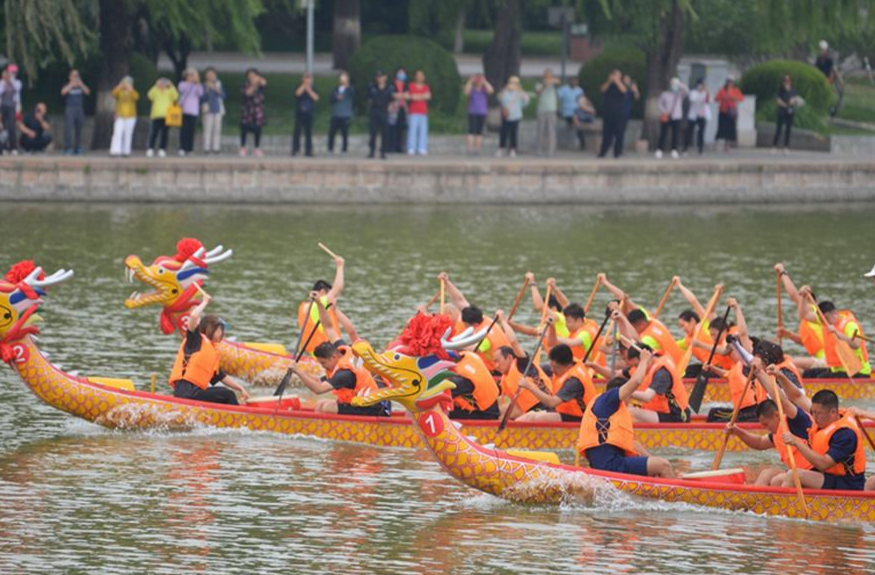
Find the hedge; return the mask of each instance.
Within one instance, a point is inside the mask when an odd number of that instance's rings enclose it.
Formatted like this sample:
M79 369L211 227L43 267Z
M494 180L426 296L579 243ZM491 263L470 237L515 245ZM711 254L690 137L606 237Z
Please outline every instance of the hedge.
M129 74L134 80L134 86L140 96L137 105L138 116L149 116L151 107L151 103L147 97L147 93L155 83L158 77L158 71L156 66L150 59L137 52L133 52L129 59Z
M379 36L367 42L354 53L350 61L349 68L351 83L356 87L356 106L361 111L365 111L367 100L367 86L373 81L375 72L379 70L385 71L391 79L399 67L405 67L411 82L416 69L423 70L432 93L430 106L450 115L454 114L460 101L459 94L462 87L462 81L452 54L433 41L413 36Z
M810 108L806 115L813 113L826 117L834 95L825 76L814 66L799 61L779 60L772 60L752 67L744 73L740 85L744 94L756 94L758 112L774 103L779 89L785 74L789 74L793 81L794 88L805 101L805 107Z
M611 70L619 69L625 74L629 74L637 84L642 97L633 105L633 118L643 118L644 100L647 91L646 80L646 60L645 55L642 51L631 48L607 50L590 60L579 71L579 81L587 96L591 100L599 115L602 114L603 97L599 88L606 81Z

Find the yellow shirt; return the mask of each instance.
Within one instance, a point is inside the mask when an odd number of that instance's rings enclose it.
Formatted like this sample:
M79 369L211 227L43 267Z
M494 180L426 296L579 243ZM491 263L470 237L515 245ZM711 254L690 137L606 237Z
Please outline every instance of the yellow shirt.
M136 103L139 98L139 94L135 89L126 90L117 87L111 92L116 101L116 105L115 109L116 117L123 118L134 118L137 116Z
M149 99L152 103L150 118L153 119L165 118L169 109L178 99L179 95L177 89L172 85L168 88L160 89L156 86L152 87L147 94Z

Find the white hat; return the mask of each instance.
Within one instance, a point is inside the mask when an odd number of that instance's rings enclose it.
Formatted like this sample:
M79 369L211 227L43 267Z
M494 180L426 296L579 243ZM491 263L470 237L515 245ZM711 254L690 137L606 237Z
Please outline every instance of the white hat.
M875 277L875 266L873 266L872 270L865 274L864 273L864 277L871 278Z
M826 40L821 40L818 45L819 45L820 50L827 50L829 46Z

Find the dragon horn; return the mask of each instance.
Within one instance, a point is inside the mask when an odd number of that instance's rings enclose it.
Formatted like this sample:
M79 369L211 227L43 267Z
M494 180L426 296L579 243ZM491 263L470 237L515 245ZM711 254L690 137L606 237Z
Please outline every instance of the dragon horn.
M473 332L473 328L469 327L455 338L451 341L448 339L451 332L451 328L448 328L441 340L442 347L448 351L453 351L465 348L481 340L486 333L487 329L485 328L475 333Z
M204 258L204 262L208 264L212 264L220 262L225 260L229 258L233 255L233 250L229 249L215 255L210 255L217 250L214 250L206 255L208 256ZM222 247L221 245L216 249L221 249Z
M214 256L223 250L223 246L220 244L211 250L207 252L206 251L205 257L209 257Z
M24 282L28 285L34 288L41 288L46 287L60 283L68 279L74 275L73 270L67 270L61 269L41 280L37 278L42 272L42 267L37 267L34 271L25 278Z

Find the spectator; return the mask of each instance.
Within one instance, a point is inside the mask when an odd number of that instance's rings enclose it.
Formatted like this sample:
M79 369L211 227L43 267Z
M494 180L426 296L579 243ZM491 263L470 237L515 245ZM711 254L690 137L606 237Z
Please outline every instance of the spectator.
M300 144L301 134L303 130L305 141L305 156L309 157L313 157L312 136L312 130L315 111L315 104L320 99L312 85L313 79L311 73L305 71L301 83L295 91L296 103L295 121L292 150L292 156L296 156L300 150Z
M731 145L737 141L737 130L738 104L745 98L735 84L735 80L733 76L728 76L724 86L716 93L715 100L719 104L718 123L718 128L715 140L724 140L724 149L728 154Z
M784 152L788 153L792 125L794 120L796 107L798 106L800 100L797 92L793 86L791 75L785 75L782 83L778 91L776 100L777 106L777 115L776 130L773 142L773 152L776 151L781 135L783 127L784 137Z
M557 91L556 87L560 81L553 76L552 70L548 68L544 73L541 82L536 85L536 92L538 96L536 129L537 137L538 155L554 156L556 147L556 125L558 106Z
M696 144L699 155L703 154L704 148L704 137L707 124L711 119L710 98L704 79L700 79L696 84L695 90L691 91L689 95L689 108L687 116L687 126L685 137L683 153L685 157L693 141L694 132L696 132Z
M264 91L268 81L260 75L256 69L252 68L246 72L246 81L242 88L243 102L241 113L240 140L240 146L239 155L245 157L247 153L247 134L252 132L254 143L254 156L262 157L263 153L260 147L261 135L265 120L265 98Z
M140 94L134 89L132 76L125 76L111 92L115 102L115 119L110 150L110 155L114 157L122 156L127 157L131 156L132 142L137 119L137 112L136 105Z
M386 154L389 150L388 145L389 132L390 128L388 119L390 106L395 102L394 84L389 84L385 72L378 70L375 75L375 80L369 87L370 114L369 121L369 158L374 158L376 146L376 136L380 135L380 159L386 159Z
M223 117L225 113L224 101L226 97L226 93L220 81L214 68L210 67L204 72L203 94L201 98L201 107L203 127L203 147L204 153L214 153L218 154L221 150L221 141Z
M576 135L579 142L579 148L581 151L586 149L584 126L594 122L596 113L594 108L585 95L581 95L578 100L578 104L572 117L572 123L575 129Z
M468 154L479 155L482 145L483 133L488 113L488 97L494 93L494 88L486 79L483 74L477 74L468 80L464 88L464 94L469 97L468 108L468 131L466 139L466 150Z
M823 74L827 79L830 84L834 83L838 76L838 72L834 64L834 61L831 55L827 41L821 40L819 43L819 47L820 51L815 61L815 65Z
M502 121L500 135L500 144L496 156L501 157L503 150L507 147L509 157L513 158L517 156L518 142L518 134L519 124L523 117L523 109L530 101L530 95L523 90L518 76L511 76L507 84L498 97L501 108Z
M679 159L678 144L679 129L683 118L683 103L689 91L688 87L681 83L678 78L672 78L668 89L662 92L658 100L658 106L660 126L659 139L655 157L660 160L663 156L663 150L668 133L671 132L671 158Z
M328 153L333 154L335 136L338 130L341 132L342 140L342 155L346 156L348 145L348 141L349 127L353 116L354 89L349 83L349 77L346 72L342 72L339 76L339 84L333 91L330 97L331 107L331 115L328 140Z
M428 144L428 103L431 98L430 88L425 82L425 73L421 70L417 70L414 77L414 81L408 87L407 99L408 103L408 122L409 126L407 146L409 155L419 154L423 156L427 156Z
M82 80L78 70L74 69L69 72L68 83L60 90L65 102L65 124L64 128L65 150L66 155L81 154L81 134L85 118L84 105L85 96L90 95L90 89Z
M147 153L147 157L153 158L156 141L160 137L158 156L164 159L166 152L169 129L165 122L169 108L179 100L179 94L176 88L168 78L159 78L146 95L151 102L151 110L150 114L151 124Z
M407 74L405 68L399 68L393 81L395 98L389 109L389 114L388 119L390 126L390 136L388 150L394 153L403 153L406 140L405 133L407 126Z
M622 133L625 127L624 114L624 108L626 101L626 94L629 90L623 80L622 74L619 69L614 69L610 73L608 78L600 89L603 94L603 105L602 120L603 124L602 143L598 158L604 158L613 144L615 158L619 158L622 154L623 138Z
M183 112L180 136L180 146L179 155L184 156L193 152L196 126L200 110L201 99L204 93L198 71L190 67L182 73L184 80L179 83L179 104Z
M633 113L634 103L640 99L640 92L636 82L632 79L630 75L626 74L622 76L622 82L627 89L624 95L622 106L622 116L621 124L617 130L617 137L620 155L624 154L625 144L625 136L628 123L631 118Z
M35 153L44 152L52 141L51 127L47 119L47 108L45 103L40 102L35 107L33 112L24 116L23 121L19 123L18 128L22 135L20 139L21 147L26 152Z
M574 120L576 113L579 108L579 102L584 93L583 89L579 85L577 76L570 76L567 83L559 87L557 91L557 96L559 100L560 112L561 117L565 120L567 126L571 127L575 125Z
M21 98L22 82L16 78L18 70L17 64L10 64L2 71L2 79L0 79L0 118L8 133L5 150L13 155L17 155L17 137L16 133L17 123L16 115L21 111Z

